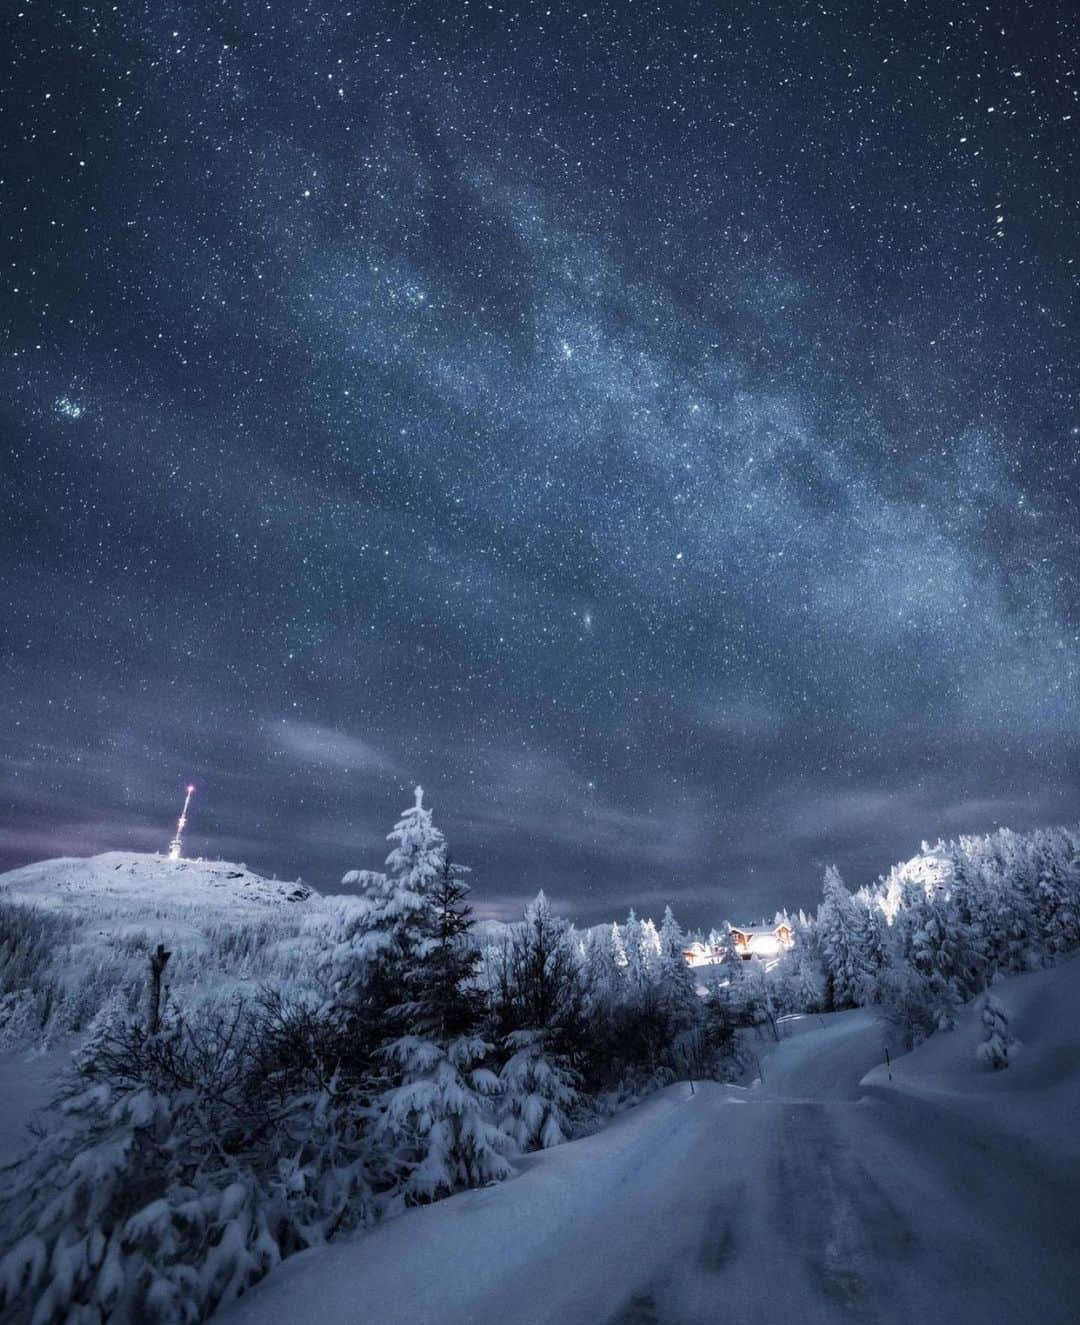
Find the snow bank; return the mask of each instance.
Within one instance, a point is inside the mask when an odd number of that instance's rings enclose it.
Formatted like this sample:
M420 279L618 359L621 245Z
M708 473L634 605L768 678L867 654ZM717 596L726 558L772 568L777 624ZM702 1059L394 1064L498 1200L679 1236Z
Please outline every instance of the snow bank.
M938 1034L891 1065L874 1067L861 1081L864 1091L899 1094L937 1105L1013 1139L1016 1144L1040 1150L1047 1158L1080 1160L1080 957L1072 959L1057 967L994 982L993 993L1009 1014L1009 1029L1019 1043L1007 1069L993 1073L979 1062L975 1051L983 1037L980 997L963 1008L955 1031Z

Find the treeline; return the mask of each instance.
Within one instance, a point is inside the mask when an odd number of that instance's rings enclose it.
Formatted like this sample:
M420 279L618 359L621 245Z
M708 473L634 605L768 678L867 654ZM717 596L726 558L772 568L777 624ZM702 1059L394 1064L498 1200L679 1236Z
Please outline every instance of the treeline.
M833 1010L874 1005L903 1048L910 1048L936 1030L952 1029L959 1006L985 991L996 975L1020 973L1054 963L1080 946L1080 836L1068 829L1045 829L1022 835L1005 828L993 834L926 846L914 861L895 867L872 887L849 892L835 868L826 870L822 900L815 915L794 917L795 946L768 976L775 1004L783 1010Z

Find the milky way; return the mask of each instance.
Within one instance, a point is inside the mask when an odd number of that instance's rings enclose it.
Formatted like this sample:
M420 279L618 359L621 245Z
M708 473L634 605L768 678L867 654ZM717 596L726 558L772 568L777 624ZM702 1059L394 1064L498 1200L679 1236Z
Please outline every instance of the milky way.
M811 902L827 860L861 883L930 836L1078 818L1080 345L1077 331L1080 31L1067 4L246 4L147 4L9 9L0 41L2 582L0 864L114 847L165 848L186 780L199 783L187 846L332 888L345 868L378 863L385 833L419 779L488 913L509 914L540 885L582 920L670 901L690 923Z

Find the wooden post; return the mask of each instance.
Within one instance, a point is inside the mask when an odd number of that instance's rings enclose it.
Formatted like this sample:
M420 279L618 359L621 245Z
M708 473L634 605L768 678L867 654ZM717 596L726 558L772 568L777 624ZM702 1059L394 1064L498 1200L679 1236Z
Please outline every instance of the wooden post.
M888 1046L885 1046L885 1052L886 1062L888 1070L888 1077L890 1081L892 1080L891 1065L891 1060Z
M156 1034L160 1026L161 989L163 972L172 954L160 942L156 950L150 957L150 974L151 978L148 1017L148 1031L151 1035Z

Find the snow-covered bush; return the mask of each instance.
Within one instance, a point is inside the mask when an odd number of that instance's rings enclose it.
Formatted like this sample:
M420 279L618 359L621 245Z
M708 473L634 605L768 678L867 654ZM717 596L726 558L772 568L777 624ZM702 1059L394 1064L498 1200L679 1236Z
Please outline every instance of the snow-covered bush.
M8 1173L3 1198L3 1225L13 1246L0 1265L0 1307L14 1312L18 1303L32 1304L34 1325L55 1321L125 1319L171 1322L200 1320L221 1302L239 1294L279 1259L264 1196L253 1173L237 1160L245 1133L238 1104L250 1029L241 1008L195 1031L175 1019L155 1037L129 1023L101 1036L57 1107L54 1123L27 1158Z
M571 1114L579 1102L578 1079L562 1057L547 1053L544 1030L533 1029L511 1032L506 1038L506 1047L510 1055L500 1071L503 1095L499 1123L521 1151L552 1147L568 1139L572 1131Z
M493 1122L491 1100L503 1090L497 1075L482 1065L491 1046L476 1037L459 1036L445 1046L431 1039L405 1035L386 1047L385 1054L399 1074L401 1083L384 1092L379 1101L380 1117L376 1134L385 1151L396 1189L408 1204L429 1201L462 1188L505 1179L512 1170L506 1157L512 1148L508 1137Z
M1010 1032L1007 1011L997 998L988 993L982 1002L981 1019L983 1030L983 1039L976 1049L976 1057L981 1064L992 1070L1000 1070L1008 1067L1016 1042Z

